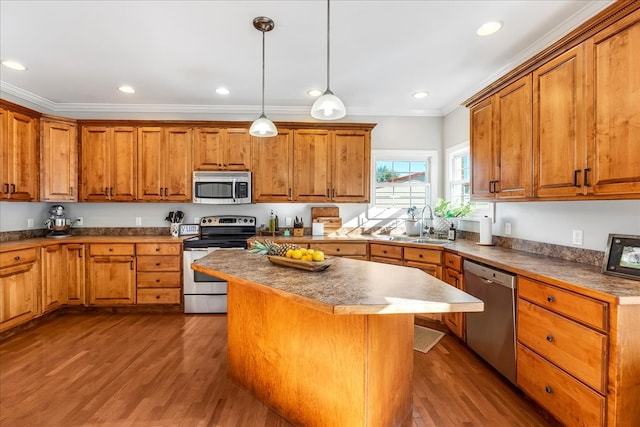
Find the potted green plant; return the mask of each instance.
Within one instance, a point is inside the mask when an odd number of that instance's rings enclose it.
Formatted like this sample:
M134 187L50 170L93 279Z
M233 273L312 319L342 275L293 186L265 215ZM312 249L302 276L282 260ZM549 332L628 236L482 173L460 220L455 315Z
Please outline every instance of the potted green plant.
M418 210L416 206L412 206L406 209L409 216L409 218L405 220L405 231L408 236L415 236L420 235L420 229L421 221L416 218L417 212Z
M453 223L457 229L457 221L460 217L464 217L472 212L474 207L472 202L463 203L459 206L453 206L451 201L439 198L433 210L434 216L433 226L435 231L442 234L447 232Z

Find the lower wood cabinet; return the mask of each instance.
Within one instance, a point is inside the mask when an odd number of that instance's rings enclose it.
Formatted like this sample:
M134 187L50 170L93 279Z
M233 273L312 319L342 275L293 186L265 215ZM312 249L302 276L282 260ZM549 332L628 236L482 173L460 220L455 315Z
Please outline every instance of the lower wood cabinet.
M65 280L66 284L63 287L66 292L65 303L69 305L86 305L85 278L85 244L65 244L63 247L63 261L66 272Z
M58 308L66 302L66 290L64 286L65 276L65 267L63 263L64 258L63 245L57 244L40 248L40 255L42 279L42 312L44 313Z
M321 250L328 256L337 256L355 259L367 260L367 248L368 244L365 242L359 242L343 243L339 242L335 243L310 243L310 248Z
M370 261L389 264L396 265L403 265L403 247L401 246L375 243L371 243L369 248L370 252Z
M35 317L40 314L38 299L40 277L37 247L30 248L0 253L0 333Z
M611 388L608 381L609 360L608 355L609 336L606 327L607 303L544 283L519 276L518 280L517 329L517 385L565 425L605 426L607 395Z
M87 302L91 305L111 305L134 304L136 300L135 244L128 244L114 243L112 244L89 244L89 257L87 261L87 287L89 298Z
M444 264L445 264L443 281L444 281L450 285L464 291L464 276L462 270L462 257L445 251L444 256ZM465 316L463 312L456 312L452 313L447 313L443 314L443 321L450 331L463 340L466 340L465 331L465 326L464 322Z
M182 245L169 243L140 243L136 245L137 263L136 288L137 304L181 304L181 288L182 282L181 259Z

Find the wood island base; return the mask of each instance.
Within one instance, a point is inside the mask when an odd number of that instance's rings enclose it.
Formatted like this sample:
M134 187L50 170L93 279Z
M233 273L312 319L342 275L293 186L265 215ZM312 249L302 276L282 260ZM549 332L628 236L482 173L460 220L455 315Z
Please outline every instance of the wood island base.
M313 426L401 426L412 413L413 341L413 314L334 314L312 308L267 287L241 281L230 281L228 288L228 363L229 375L265 404L296 425Z

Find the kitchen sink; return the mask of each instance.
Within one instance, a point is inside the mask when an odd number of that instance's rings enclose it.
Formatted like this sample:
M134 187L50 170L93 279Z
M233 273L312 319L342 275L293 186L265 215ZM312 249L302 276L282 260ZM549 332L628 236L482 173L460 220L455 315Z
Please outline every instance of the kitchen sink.
M413 237L409 236L396 236L380 235L375 236L371 236L374 240L388 241L392 241L412 243L416 243L428 245L441 245L446 244L451 242L448 240L442 239L420 238Z
M432 239L428 238L426 239L422 238L412 240L408 241L411 243L415 243L433 245L441 245L445 244L450 243L450 241L445 239Z

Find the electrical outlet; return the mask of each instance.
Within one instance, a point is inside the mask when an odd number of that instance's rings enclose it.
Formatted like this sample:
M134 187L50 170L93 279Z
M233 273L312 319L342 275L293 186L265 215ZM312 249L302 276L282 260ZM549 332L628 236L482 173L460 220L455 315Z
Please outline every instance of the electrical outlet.
M34 220L30 218L28 219L27 220L27 227L29 228L33 228L34 226Z
M505 224L505 235L511 235L512 232L511 223L507 222Z
M136 226L141 226L142 224L142 217L136 217L135 222L136 222Z
M290 217L285 217L285 227L291 227L292 225L292 218Z
M577 245L583 245L583 230L580 230L574 229L572 233L572 244Z
M77 217L76 220L75 225L79 226L83 226L84 225L83 222L83 217Z

